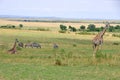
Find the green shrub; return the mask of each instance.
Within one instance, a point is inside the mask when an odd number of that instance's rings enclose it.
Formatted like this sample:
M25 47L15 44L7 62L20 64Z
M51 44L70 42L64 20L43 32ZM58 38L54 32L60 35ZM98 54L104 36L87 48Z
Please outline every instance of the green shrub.
M73 43L73 47L76 47L78 45L74 44Z
M120 39L120 34L112 34L113 37L119 37Z
M9 28L14 29L17 27L14 25L3 25L5 26L1 26L0 28L9 29Z
M66 31L67 30L67 26L64 25L60 25L60 29Z
M81 25L80 28L81 30L85 30L85 26L83 25Z
M60 59L56 59L55 61L55 65L61 66L62 64L62 63Z
M107 59L107 55L102 53L103 52L99 51L96 53L96 58L102 58Z
M95 33L87 32L80 32L76 34L87 35L97 35Z
M95 31L96 26L93 24L89 24L87 28L87 29L91 31Z
M27 29L29 30L40 31L49 31L49 29L42 28L38 28L36 29Z
M115 28L116 29L120 29L120 25L116 25Z
M114 30L114 27L112 26L110 26L108 31L111 32L115 31Z
M75 27L69 26L70 31L74 32L78 31L77 30Z
M35 30L40 31L49 31L49 29L42 28L38 28Z
M59 33L66 33L66 31L64 30L60 30Z
M19 24L19 27L22 28L23 28L23 24Z

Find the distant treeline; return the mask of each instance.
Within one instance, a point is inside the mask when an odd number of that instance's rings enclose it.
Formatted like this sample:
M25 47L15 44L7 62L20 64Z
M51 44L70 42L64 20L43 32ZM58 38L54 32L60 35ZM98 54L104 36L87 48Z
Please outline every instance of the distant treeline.
M103 27L95 27L97 26L93 24L89 24L88 26L81 25L77 30L76 28L72 26L69 26L63 25L61 23L60 27L60 31L58 32L65 33L67 31L74 32L78 31L82 31L86 32L84 31L89 32L99 32L103 30L105 28ZM110 32L120 32L120 25L115 25L117 26L110 26L107 31Z
M25 26L22 24L20 24L17 26L9 24L5 25L0 26L0 28L5 29L21 29ZM41 31L51 31L47 28L31 28L33 29L28 29L28 30Z
M0 26L0 28L9 29L20 29L24 26L21 24L20 24L17 26L9 24L5 25Z
M25 19L21 20L11 20L14 21L27 22L45 22L58 23L104 23L106 21L102 20L97 20L99 21L95 20L36 20L32 19L34 20L30 19ZM112 24L120 24L120 21L108 21Z

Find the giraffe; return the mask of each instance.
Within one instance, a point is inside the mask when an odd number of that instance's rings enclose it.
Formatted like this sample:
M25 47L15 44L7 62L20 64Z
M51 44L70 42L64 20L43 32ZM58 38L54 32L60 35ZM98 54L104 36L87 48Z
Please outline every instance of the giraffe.
M93 57L95 57L96 53L96 52L99 48L99 45L100 47L103 43L103 37L107 29L107 28L111 25L107 22L106 21L105 28L94 37L92 41L93 44L93 48L94 52L93 53Z
M16 47L18 40L16 39L13 46L10 50L8 50L9 53L14 54L16 53Z
M16 40L17 42L19 47L23 48L24 46L23 42L19 42L17 38Z

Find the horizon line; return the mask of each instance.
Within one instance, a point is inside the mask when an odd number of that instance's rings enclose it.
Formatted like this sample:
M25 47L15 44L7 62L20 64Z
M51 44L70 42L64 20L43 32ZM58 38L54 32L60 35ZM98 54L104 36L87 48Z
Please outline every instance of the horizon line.
M45 19L49 18L48 19L52 18L56 19L54 18L59 19L68 19L81 20L81 19L84 20L120 20L120 19L111 19L103 18L105 19L101 18L74 18L70 17L72 18L68 17L70 18L66 17L62 17L52 16L33 16L19 15L0 15L0 18L47 18Z

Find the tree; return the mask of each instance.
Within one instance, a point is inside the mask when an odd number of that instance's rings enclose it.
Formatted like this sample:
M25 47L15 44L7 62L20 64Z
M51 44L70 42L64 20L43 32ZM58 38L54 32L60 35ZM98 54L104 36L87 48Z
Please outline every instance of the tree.
M66 31L67 29L68 28L64 25L60 25L60 29Z
M109 32L113 32L114 31L114 27L112 26L109 27Z
M72 31L75 32L78 30L74 27L72 27Z
M69 26L69 30L72 31L72 26Z
M17 26L13 25L10 27L14 28Z
M101 28L95 28L95 31L100 32L101 30Z
M24 26L21 24L19 24L19 27L22 28Z
M70 31L76 32L77 30L75 27L69 26Z
M103 28L105 27L101 27L101 30L105 29Z
M85 26L83 24L82 26L81 24L80 29L84 31L85 30Z
M93 24L89 24L87 28L88 29L91 31L95 31L96 26Z
M115 28L116 29L120 29L120 25L116 25Z

